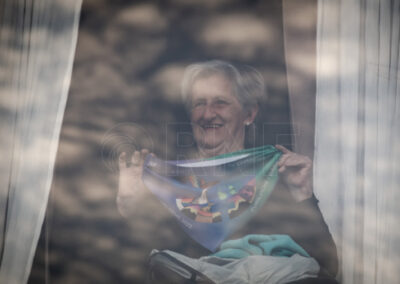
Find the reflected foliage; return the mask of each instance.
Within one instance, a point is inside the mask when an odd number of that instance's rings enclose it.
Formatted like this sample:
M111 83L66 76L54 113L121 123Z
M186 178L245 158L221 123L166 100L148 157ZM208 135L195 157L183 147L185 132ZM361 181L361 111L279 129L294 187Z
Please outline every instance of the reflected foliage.
M46 218L29 283L71 283L143 283L146 275L146 264L148 255L152 248L175 250L193 257L209 253L188 239L168 211L155 199L149 199L136 216L127 220L119 215L115 201L119 175L109 167L116 155L104 155L103 150L110 153L117 148L112 142L104 142L110 130L121 124L139 125L151 138L151 142L133 134L135 148L152 147L151 151L161 158L182 159L193 144L189 121L180 97L180 83L185 66L193 62L217 58L233 62L252 65L261 71L266 81L269 101L262 104L257 124L257 145L281 143L290 147L290 134L286 77L284 62L281 1L124 1L88 0L83 3L78 42L70 91L62 129L56 164L56 170ZM260 219L251 223L258 227Z

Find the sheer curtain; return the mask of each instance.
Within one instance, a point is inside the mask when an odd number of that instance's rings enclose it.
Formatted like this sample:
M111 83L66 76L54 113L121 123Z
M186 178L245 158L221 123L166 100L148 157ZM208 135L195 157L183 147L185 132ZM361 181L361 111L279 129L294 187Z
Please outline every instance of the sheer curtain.
M0 142L0 208L1 252L0 283L23 283L27 281L45 213L52 177L59 136L69 85L76 42L81 0L5 0L0 2L1 27L0 32Z
M341 262L341 271L340 276L343 283L400 283L400 231L398 227L400 216L400 133L400 84L399 61L400 8L398 0L344 0L340 1L320 0L318 4L316 128L314 160L314 182L321 208L337 243Z

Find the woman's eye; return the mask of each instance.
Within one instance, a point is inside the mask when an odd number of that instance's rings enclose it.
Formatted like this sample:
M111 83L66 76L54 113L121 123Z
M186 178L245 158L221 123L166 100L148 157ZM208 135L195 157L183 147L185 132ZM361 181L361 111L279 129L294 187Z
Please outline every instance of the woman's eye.
M205 103L203 102L195 102L192 106L192 108L195 108L200 107L205 105Z
M229 103L226 101L222 100L218 100L216 103L217 105L222 106L226 105Z

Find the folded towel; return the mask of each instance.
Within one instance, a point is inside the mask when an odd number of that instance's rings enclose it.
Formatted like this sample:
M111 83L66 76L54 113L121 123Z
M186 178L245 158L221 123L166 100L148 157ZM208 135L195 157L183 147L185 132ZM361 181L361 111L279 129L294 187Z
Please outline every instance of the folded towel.
M275 256L290 257L295 254L298 254L305 257L310 257L309 254L288 235L263 235L251 234L239 239L227 241L221 244L219 251L212 256L223 258L231 258L238 259L253 255L262 255Z

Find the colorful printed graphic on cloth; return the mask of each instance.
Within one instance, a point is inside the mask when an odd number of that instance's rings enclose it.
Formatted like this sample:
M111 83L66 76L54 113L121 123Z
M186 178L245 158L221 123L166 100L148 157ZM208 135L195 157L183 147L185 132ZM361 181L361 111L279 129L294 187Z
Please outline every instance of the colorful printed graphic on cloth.
M147 158L144 165L143 180L145 184L174 215L180 222L186 232L194 239L209 250L214 251L225 239L249 220L265 202L275 186L278 177L276 164L279 159L281 152L272 146L265 146L257 148L249 149L217 156L210 159L183 161L163 161L153 156Z
M207 194L207 190L218 183L215 181L207 184L202 178L196 178L196 176L190 176L190 179L197 181L191 185L201 188L202 192L200 196L195 198L190 198L176 199L176 205L184 215L198 222L209 223L222 222L222 213L218 209L218 203L215 203L208 200ZM218 198L217 202L223 202L227 203L229 219L231 219L243 213L246 208L248 208L253 201L255 196L256 186L255 178L252 178L248 183L242 186L233 183L229 184L217 191Z

